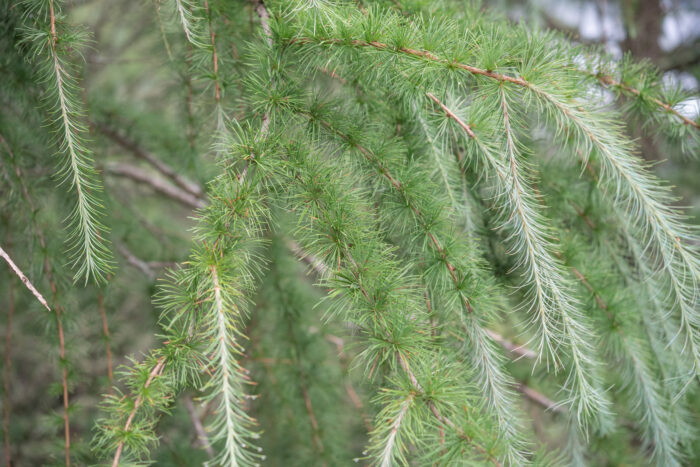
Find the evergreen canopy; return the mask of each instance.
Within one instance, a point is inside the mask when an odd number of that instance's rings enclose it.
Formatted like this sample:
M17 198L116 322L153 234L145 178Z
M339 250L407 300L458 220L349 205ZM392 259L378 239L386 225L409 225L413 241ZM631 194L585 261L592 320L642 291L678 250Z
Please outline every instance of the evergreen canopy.
M673 155L697 155L700 128L677 109L689 95L663 81L651 65L616 59L554 33L508 22L471 2L409 1L348 2L324 0L156 0L130 6L149 18L147 44L133 45L130 23L119 20L112 45L160 59L116 75L92 74L95 45L77 21L85 15L79 7L69 21L59 0L27 0L0 5L0 120L2 255L8 263L0 288L7 306L4 401L7 460L31 437L10 410L17 375L33 374L31 352L49 352L60 375L60 444L24 456L26 462L65 464L258 465L435 465L624 464L689 465L696 461L700 356L700 238L671 191L636 154L631 127L655 133ZM125 178L165 197L134 203ZM135 319L116 350L111 343L106 307L115 327ZM131 357L112 380L112 357L149 347L153 350ZM141 260L126 245L147 256L181 259L160 275L160 263ZM125 83L143 83L144 102L129 101ZM16 349L38 333L47 339L26 355ZM156 321L146 318L150 294L160 313ZM533 417L556 429L533 434ZM141 311L119 315L124 301L140 305ZM171 201L196 211L192 222ZM144 332L153 337L139 344L133 340Z

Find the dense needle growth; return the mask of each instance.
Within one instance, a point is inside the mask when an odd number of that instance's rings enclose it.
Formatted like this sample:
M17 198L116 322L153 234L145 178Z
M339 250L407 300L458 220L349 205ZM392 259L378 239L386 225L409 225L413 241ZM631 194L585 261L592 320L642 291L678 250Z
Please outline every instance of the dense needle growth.
M639 126L655 134L672 156L694 163L700 141L698 122L681 113L679 103L691 96L663 81L652 67L627 58L619 61L553 33L506 21L476 4L455 1L163 0L133 4L114 22L112 7L68 6L58 0L28 0L0 5L0 195L0 253L10 267L1 269L4 330L4 453L8 465L54 464L157 465L498 465L690 465L697 461L700 358L700 237L671 190L639 156L629 129ZM100 38L78 25L97 10ZM124 61L105 64L98 48ZM42 387L22 388L42 374ZM55 415L60 422L32 428Z

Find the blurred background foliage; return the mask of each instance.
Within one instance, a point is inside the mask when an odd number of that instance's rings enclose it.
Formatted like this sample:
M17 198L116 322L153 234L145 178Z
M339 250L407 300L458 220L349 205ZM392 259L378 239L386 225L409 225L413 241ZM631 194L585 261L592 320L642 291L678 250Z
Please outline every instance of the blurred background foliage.
M73 0L65 3L69 22L82 25L92 37L79 75L89 116L90 144L105 186L104 200L112 231L117 269L106 287L73 288L68 264L52 261L64 315L67 359L58 362L55 324L5 267L0 267L0 335L5 337L12 312L12 335L4 354L11 348L13 365L2 364L12 384L3 386L4 405L12 408L9 432L14 466L62 464L62 406L59 365L67 366L71 393L72 451L79 466L95 462L88 446L101 395L110 389L106 345L110 345L112 368L128 363L127 355L138 359L156 344L155 330L159 312L151 300L164 268L186 259L190 245L191 212L201 200L196 197L176 200L139 178L144 177L170 185L148 164L147 157L159 158L202 187L215 173L211 135L215 114L213 96L216 78L222 80L226 101L235 109L241 68L237 67L247 40L259 29L250 3L237 0L237 16L213 16L229 42L219 48L222 71L213 78L207 61L189 46L171 12L162 10L159 0ZM311 465L319 460L304 394L263 390L267 387L299 387L300 378L323 409L315 412L320 427L327 410L346 414L344 429L334 432L320 459L330 466L359 455L365 443L366 425L373 415L366 395L360 390L362 375L347 368L355 349L340 337L345 331L323 323L318 291L290 286L288 276L304 276L305 270L290 259L288 270L268 272L247 333L256 344L243 362L264 395L250 405L266 436L262 442L270 456L269 465ZM663 77L697 92L700 75L700 4L691 0L488 0L483 6L515 20L560 30L575 40L595 45L618 58L624 54L651 61L663 71ZM0 219L0 241L9 250L28 252L21 264L26 274L46 291L50 289L41 271L45 252L34 233L33 221L46 230L46 251L63 252L62 236L52 234L66 216L69 195L58 189L48 165L26 157L12 158L4 145L0 150L0 211L7 212L6 206L23 205L21 189L13 175L17 164L31 182L30 193L37 210L26 208ZM162 439L153 455L157 465L198 465L208 457L197 434L197 420L206 416L205 409L192 403L193 394L186 393L158 429ZM646 135L643 128L637 133L643 154L661 178L671 180L697 224L700 213L700 158L686 154L662 137ZM0 64L0 126L4 140L17 152L53 157L41 152L46 132L35 130L45 123L41 110L10 109L7 97L28 83L6 81ZM531 401L526 402L536 436L554 448L566 443L565 422L558 413ZM540 366L533 374L529 363L518 360L507 365L517 380L545 393L555 394L556 388L538 387ZM0 7L0 49L14 46L8 12L14 1L2 0ZM616 450L626 462L635 456L629 442L611 437L602 448L610 454L607 462L615 466ZM685 102L683 113L695 119L700 106L697 99ZM268 306L273 297L282 297L289 306L283 309ZM265 409L281 405L288 410L288 417ZM21 80L34 80L28 73L12 75ZM293 461L286 457L287 448L298 454ZM308 333L297 334L300 319ZM288 319L298 322L295 328L287 326ZM314 312L299 315L299 308ZM103 316L109 324L107 338ZM331 383L335 391L322 390Z

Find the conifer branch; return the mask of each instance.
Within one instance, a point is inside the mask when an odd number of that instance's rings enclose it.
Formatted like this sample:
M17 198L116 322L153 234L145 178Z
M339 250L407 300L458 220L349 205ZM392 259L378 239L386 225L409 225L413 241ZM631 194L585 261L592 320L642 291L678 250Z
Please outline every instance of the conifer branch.
M533 195L524 192L524 187L518 174L515 141L510 122L509 106L505 93L501 86L501 102L506 140L508 163L511 169L510 189L502 185L501 190L508 190L520 221L521 225L514 228L518 235L524 235L527 248L527 260L529 272L536 285L536 297L533 301L542 321L542 339L546 339L543 347L551 354L554 350L550 345L546 335L548 308L552 304L552 311L560 315L556 318L561 321L553 326L561 326L562 334L566 336L566 343L571 352L572 370L567 381L573 393L572 401L577 413L577 422L585 428L588 415L600 413L605 414L609 409L609 402L601 393L592 368L595 361L591 356L594 348L590 343L594 337L590 328L576 308L576 301L565 288L567 283L551 253L552 247L547 239L544 226L539 224L536 207L528 203L527 199L533 199Z
M338 251L332 256L338 259L338 268L327 268L333 280L329 285L342 284L351 279L358 294L357 298L366 304L370 310L377 310L379 303L390 303L390 298L381 295L393 292L389 290L378 291L369 291L363 283L363 271L373 271L372 265L361 265L354 257L352 250L356 246L346 243L342 240L338 240L333 244ZM335 225L332 212L329 207L325 205L326 200L317 198L314 194L319 183L326 183L330 181L321 176L306 180L296 173L295 179L310 196L309 201L314 205L319 217L319 227L315 222L310 225L308 229L317 230L319 234L323 234L322 225ZM497 459L465 433L448 417L443 415L434 400L428 399L425 402L430 412L439 423L453 431L460 438L470 444L473 448L486 456L490 462L496 465L501 465ZM408 377L411 384L415 390L422 392L423 388L406 360L407 350L405 349L391 351L392 355ZM387 315L373 311L373 318L379 326L378 332L382 334L382 339L390 342L396 337L392 337L391 321ZM379 458L384 458L388 451L393 458L400 454L394 453L395 437L388 436L380 443ZM327 196L339 195L341 190L335 187L331 188L326 185L325 192ZM341 238L353 238L352 233L341 233ZM371 153L361 145L362 153L371 157ZM394 183L399 183L387 172L387 178ZM388 266L389 258L382 258L384 267ZM394 283L396 279L388 278L388 283ZM303 165L310 162L301 162L301 167L311 168ZM338 289L336 293L342 294L344 289ZM409 291L411 286L402 286ZM379 259L375 258L368 261L374 262ZM391 442L391 447L387 446Z
M166 360L165 356L161 356L149 374L144 386L144 390L148 389L154 379L161 375L165 366ZM124 425L123 432L129 432L137 412L143 401L143 394L139 394L134 402L133 407L128 416ZM112 467L118 467L124 446L124 441L120 441L117 446L112 463Z
M54 0L49 0L50 34L47 38L47 49L50 62L44 79L51 83L49 89L55 96L55 108L51 110L56 116L53 121L60 129L60 150L65 154L66 159L60 173L61 177L76 193L77 199L72 213L70 217L74 230L70 237L72 245L73 265L78 269L75 279L83 276L86 282L92 277L99 282L103 281L111 269L110 254L105 235L108 231L99 219L102 214L102 206L97 196L102 187L93 165L93 156L82 140L81 134L85 131L84 127L78 120L82 113L77 107L75 93L79 85L69 74L59 49L60 39L57 32L55 4ZM44 48L43 44L37 43L38 54ZM33 40L40 41L41 35Z
M671 404L662 394L654 377L647 361L646 352L639 340L623 331L622 325L609 309L606 302L584 275L575 266L569 266L572 272L592 295L596 304L604 313L617 334L622 344L619 348L627 365L627 370L632 373L632 382L627 384L629 390L634 391L636 402L633 407L639 417L640 423L644 428L643 436L645 441L652 449L653 454L659 465L681 465L678 448L670 426L671 414L666 410L666 406Z
M222 370L221 389L226 431L226 446L227 452L223 460L235 464L238 457L238 443L236 426L238 421L235 418L230 385L230 374L231 370L229 360L229 339L232 339L228 335L224 308L220 285L216 266L211 266L210 270L213 287L214 301L214 305L217 316L217 326L219 346L218 350L220 362L218 367Z
M697 229L688 225L671 192L637 158L627 133L644 129L662 137L670 156L697 147L698 123L680 108L693 95L663 81L658 70L627 57L617 61L551 33L501 20L487 11L455 2L383 2L280 0L242 2L171 0L166 8L182 37L173 43L158 0L147 11L158 18L131 15L115 24L110 6L81 5L80 16L97 18L94 44L129 58L115 62L90 53L81 100L76 62L87 34L68 24L59 0L29 0L0 11L9 40L0 40L0 62L9 79L0 89L0 132L22 145L17 159L0 133L0 151L10 154L0 218L14 216L8 234L34 233L5 256L26 259L31 278L40 259L53 298L44 302L55 314L62 388L65 463L107 461L113 465L179 462L208 457L208 463L252 467L264 460L331 465L354 457L356 429L367 427L367 450L353 461L385 466L445 464L539 465L559 462L552 449L567 426L569 444L560 452L574 462L633 463L643 459L662 466L694 463L697 414L692 410L700 365L700 262ZM105 136L97 142L122 152L128 159L104 163L114 195L123 200L125 186L164 196L198 212L192 228L176 203L119 204L114 215L131 244L166 258L183 257L182 241L191 237L190 255L180 264L144 260L117 243L125 262L154 279L163 267L173 266L157 292L161 347L117 370L114 365L103 289L96 291L104 345L64 334L67 315L59 302L95 303L83 289L59 290L64 268L52 269L54 232L61 233L55 211L71 200L70 257L79 278L114 281L109 294L133 318L129 304L146 304L144 278L128 266L115 275L99 198L100 176L87 143L87 123ZM82 449L85 417L93 411L69 405L67 342L79 355L106 355L106 369L81 363L77 376L108 375L111 389L102 404L90 453ZM139 139L103 122L95 126L82 113L89 93L114 115L138 114ZM52 132L57 142L61 178L70 195L33 203L29 193L42 188L53 171L45 164ZM215 156L185 161L200 174L216 174L206 185L179 172L180 158L192 156L206 140ZM25 431L16 401L9 436L9 406L5 413L5 450ZM184 403L189 422L161 433L160 417ZM532 436L522 420L523 407L546 417L551 427ZM516 379L533 362L509 363L507 358L545 360L549 369ZM6 336L6 358L21 353L17 322ZM140 319L121 330L133 336L125 351L147 338ZM47 463L45 448L21 452L28 462ZM41 127L40 101L49 98L50 127ZM17 303L17 283L11 271L9 283L0 285ZM18 388L6 362L5 397ZM353 387L357 369L365 374L361 390ZM306 264L307 278L283 244ZM82 399L94 385L76 381ZM187 393L207 404L200 415ZM189 151L171 153L170 147L189 143ZM536 345L530 350L499 334ZM78 306L74 322L84 323L85 312ZM143 63L167 65L143 72ZM162 434L167 449L154 450ZM213 120L198 111L212 107ZM547 397L559 385L565 394ZM633 432L612 432L616 424Z
M629 145L616 131L616 126L609 130L590 124L585 112L553 94L535 86L529 86L532 91L554 110L556 121L560 122L564 119L570 123L575 136L584 148L584 166L588 161L587 154L593 150L597 152L602 169L600 179L604 191L620 209L624 211L638 228L638 235L648 243L642 254L648 258L650 249L660 257L661 269L671 285L669 305L677 310L680 321L679 333L683 335L683 352L688 351L693 362L692 379L696 378L700 369L700 336L697 330L700 319L697 309L697 303L700 296L700 258L697 251L691 246L698 243L696 230L682 222L683 215L674 208L664 205L663 201L671 202L668 189L657 180L630 151ZM609 194L604 186L611 186L615 194Z
M621 90L638 98L646 100L656 105L668 113L676 117L683 125L687 125L699 130L700 130L700 126L697 122L690 119L682 114L669 104L655 97L645 95L639 90L622 81L617 81L610 75L602 73L596 73L588 72L589 75L597 79L602 84L607 87L612 87L621 89Z
M662 204L659 200L667 200L668 196L665 187L661 186L655 178L639 167L639 161L629 154L629 145L618 135L590 123L590 119L575 105L536 84L521 77L516 77L445 59L429 51L402 46L396 47L377 40L341 39L330 37L309 37L297 36L289 39L286 44L318 44L324 46L331 45L358 48L371 48L389 53L395 53L463 70L475 76L482 76L504 83L512 84L531 92L544 107L551 109L558 127L567 128L571 122L579 144L588 151L594 147L601 155L605 168L606 182L616 187L615 201L623 205L631 204L631 209L638 211L632 217L648 223L639 226L646 237L652 240L664 263L663 267L671 282L674 294L673 305L678 307L681 323L681 330L694 362L694 375L700 367L700 358L697 328L698 315L693 310L697 301L700 278L700 260L688 245L695 243L696 235L679 222L680 214Z
M187 0L175 0L175 8L180 22L187 40L191 43L196 45L196 39L194 31L194 27L195 19L192 13L192 4Z
M384 448L380 456L380 461L379 465L382 467L389 467L395 464L395 455L398 454L394 452L398 440L399 447L401 444L398 434L405 417L414 400L414 394L409 394L404 400L400 402L398 413L392 415L391 419L393 419L392 423L387 428L388 433L384 442ZM402 448L398 448L398 452L401 452Z
M401 197L406 206L412 211L426 237L426 241L434 251L447 272L452 283L462 310L459 317L462 325L471 341L472 351L476 353L473 363L479 368L479 375L488 395L490 408L494 410L509 446L508 458L512 462L525 463L526 459L521 452L524 444L512 422L515 404L511 388L514 384L509 376L500 369L501 359L496 353L489 336L474 316L474 310L466 294L461 289L466 274L454 266L448 254L433 231L435 222L429 224L424 213L410 193L405 190L405 186L380 159L374 152L335 128L327 121L314 119L323 127L359 151L377 170L377 175L386 179ZM297 112L310 120L315 117L304 111Z

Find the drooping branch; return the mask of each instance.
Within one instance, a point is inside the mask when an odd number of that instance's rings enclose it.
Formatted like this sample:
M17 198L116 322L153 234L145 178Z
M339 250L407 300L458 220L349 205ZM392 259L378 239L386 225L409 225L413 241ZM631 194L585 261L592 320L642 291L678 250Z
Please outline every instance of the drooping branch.
M86 283L91 276L100 283L111 270L111 256L106 235L108 229L101 223L102 205L97 196L102 189L101 184L93 165L93 157L91 152L82 140L82 134L85 130L84 124L80 123L81 110L77 107L75 93L78 84L69 74L59 49L59 38L57 32L54 0L49 0L50 32L47 49L49 54L50 67L47 71L54 86L50 88L55 98L55 105L52 111L55 116L53 121L60 129L60 150L65 156L60 175L75 193L77 198L70 217L73 231L70 237L73 255L73 264L78 270L74 279L84 276Z
M627 93L639 98L649 101L675 117L684 125L692 126L696 129L700 129L700 125L696 121L692 120L679 112L677 109L655 97L643 95L641 91L622 81L618 81L609 75L601 73L588 73L589 75L594 77L602 84L607 87L616 87Z
M310 44L314 43L344 45L350 45L354 47L369 47L381 50L400 53L404 55L445 65L451 67L455 67L466 71L474 75L487 77L498 81L511 83L526 88L531 88L533 84L521 77L512 76L462 63L451 61L440 57L432 52L405 47L395 47L386 43L375 41L353 40L347 41L334 38L312 38L296 37L289 40L288 44ZM649 98L650 101L677 117L685 125L700 129L699 124L681 114L674 108L668 104L656 98ZM619 87L629 93L637 96L641 95L640 91L624 83L615 81L610 75L595 75L603 85Z

